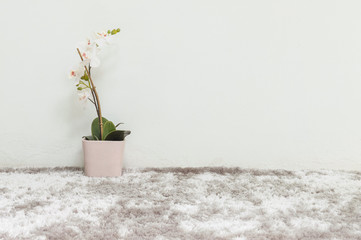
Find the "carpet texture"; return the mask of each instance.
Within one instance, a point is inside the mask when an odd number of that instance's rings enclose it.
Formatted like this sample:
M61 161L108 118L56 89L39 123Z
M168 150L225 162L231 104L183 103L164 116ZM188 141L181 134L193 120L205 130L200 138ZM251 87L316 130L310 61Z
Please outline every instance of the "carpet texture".
M135 239L258 239L288 239L361 239L361 173L341 171L289 171L277 170L273 171L232 168L189 168L159 169L127 169L121 178L90 178L83 176L82 169L70 168L55 168L53 169L0 169L0 239Z

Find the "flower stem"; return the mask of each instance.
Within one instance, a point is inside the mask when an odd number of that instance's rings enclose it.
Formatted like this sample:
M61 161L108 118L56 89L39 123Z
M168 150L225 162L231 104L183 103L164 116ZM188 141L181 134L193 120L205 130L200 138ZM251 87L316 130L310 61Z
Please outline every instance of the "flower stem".
M103 134L103 125L101 109L100 104L98 93L97 94L96 88L93 82L91 77L90 72L86 66L84 66L85 70L86 71L89 78L90 83L91 87L92 94L94 94L93 96L93 98L95 94L95 99L97 111L98 119L99 119L100 135L100 140L102 140ZM78 47L77 50L77 51L82 61L83 61L83 58L79 49Z
M97 114L99 120L98 106L97 104L95 95L93 91L91 91L92 96L93 100L92 103L94 104ZM91 68L92 67L88 66L89 70L89 74L91 75ZM90 82L89 81L89 86L91 86ZM91 87L88 88L92 89Z

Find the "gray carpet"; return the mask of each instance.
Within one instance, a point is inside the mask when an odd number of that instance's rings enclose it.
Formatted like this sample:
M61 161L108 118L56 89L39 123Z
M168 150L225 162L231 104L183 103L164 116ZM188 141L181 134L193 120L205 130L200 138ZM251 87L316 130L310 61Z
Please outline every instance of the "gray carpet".
M69 168L56 168L52 169L0 169L0 239L159 239L278 239L361 239L361 173L341 171L275 171L229 168L127 169L121 178L90 178L83 176L81 169Z

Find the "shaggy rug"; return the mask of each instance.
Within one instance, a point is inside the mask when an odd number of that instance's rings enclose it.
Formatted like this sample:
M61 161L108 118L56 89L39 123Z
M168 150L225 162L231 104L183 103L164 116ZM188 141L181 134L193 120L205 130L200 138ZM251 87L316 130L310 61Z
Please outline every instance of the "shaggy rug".
M0 169L0 239L159 239L253 239L257 240L268 239L361 239L361 173L341 171L305 171L259 170L232 168L185 168L163 169L127 169L121 178L90 178L83 176L82 169L70 168L54 168L52 169Z

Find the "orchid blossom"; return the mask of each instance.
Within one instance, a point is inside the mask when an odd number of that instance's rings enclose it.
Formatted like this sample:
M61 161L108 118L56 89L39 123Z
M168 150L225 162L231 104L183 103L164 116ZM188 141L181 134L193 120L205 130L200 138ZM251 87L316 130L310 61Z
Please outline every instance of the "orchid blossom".
M96 88L91 77L91 69L100 66L100 61L98 55L103 47L110 43L115 34L119 33L120 31L119 27L118 29L108 30L107 32L103 32L95 33L93 37L86 39L86 41L80 43L77 49L81 62L75 67L71 70L69 75L70 79L74 80L76 86L78 91L79 99L82 102L87 102L89 99L94 105L98 116L99 122L100 132L100 136L102 139L103 131L103 127L102 116L99 98Z

